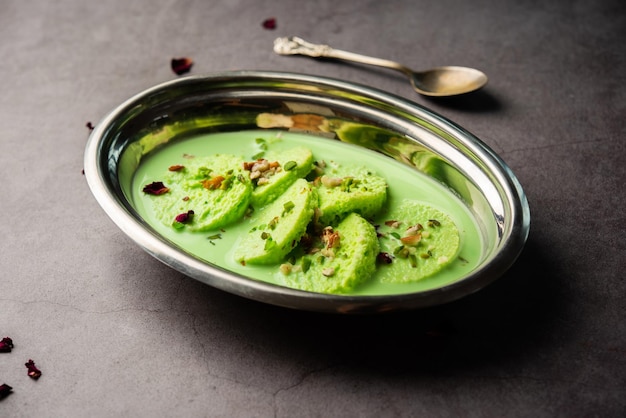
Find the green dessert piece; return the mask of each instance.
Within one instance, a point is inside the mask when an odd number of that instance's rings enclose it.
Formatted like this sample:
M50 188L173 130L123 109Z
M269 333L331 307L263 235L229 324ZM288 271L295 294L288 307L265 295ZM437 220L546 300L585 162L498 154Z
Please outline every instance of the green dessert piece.
M235 251L235 259L242 264L278 264L297 244L306 231L307 226L313 217L315 207L317 203L317 196L315 191L305 179L298 179L275 201L262 210L253 214L249 222L252 226L251 230L239 243Z
M376 258L379 251L379 244L374 226L356 213L352 213L335 227L327 227L321 232L320 244L307 254L293 260L294 264L288 263L281 265L281 275L286 286L313 292L328 293L343 293L348 292L359 284L368 280L374 273L376 269Z
M387 194L387 184L384 178L377 175L371 170L364 167L344 166L333 163L326 164L322 167L323 173L315 182L318 186L319 202L319 222L323 225L335 225L351 213L357 213L367 219L373 218L381 209L386 202Z
M218 228L240 221L248 207L252 191L252 185L243 169L243 159L231 155L221 154L208 157L199 157L186 159L182 164L171 166L162 179L163 183L169 190L165 193L158 195L148 195L154 201L155 215L160 221L177 229L184 228L193 231L204 231Z
M381 254L391 262L387 264L381 264L380 268L385 270L382 276L382 282L395 283L405 283L418 281L433 275L441 270L455 259L459 250L460 242L459 232L454 222L444 213L434 208L419 202L411 200L404 200L396 209L387 214L385 222L377 228L380 238Z
M249 172L250 178L253 184L253 189L251 201L252 205L256 207L261 207L273 201L285 192L286 189L298 179L306 176L311 170L313 166L313 155L310 149L303 147L297 147L278 153L269 151L256 161L246 162L245 165Z

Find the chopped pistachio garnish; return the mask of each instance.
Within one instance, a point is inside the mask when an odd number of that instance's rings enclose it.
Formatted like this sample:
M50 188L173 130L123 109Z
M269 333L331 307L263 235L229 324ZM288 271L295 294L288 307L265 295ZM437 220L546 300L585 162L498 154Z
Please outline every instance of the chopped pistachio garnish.
M396 220L387 220L389 221L385 221L385 225L388 226L392 228L399 228L400 224L400 222Z
M331 267L326 268L322 269L322 274L327 277L333 276L335 273L335 269Z
M291 273L293 266L291 263L283 263L285 264L281 264L279 268L281 273L285 275L287 275Z
M287 201L289 202L284 203L283 207L284 209L282 213L283 216L288 213L295 207L295 204L291 201Z
M301 266L302 272L306 273L309 269L311 265L311 261L309 258L303 257L301 260Z
M337 177L329 177L325 175L322 175L320 179L321 182L325 187L330 188L337 187L341 185L343 181L343 178Z
M430 220L429 220L427 225L430 227L437 227L441 226L441 224L438 220L432 219Z
M267 251L271 250L272 249L277 245L276 243L268 233L268 236L266 240L265 241L264 250Z
M271 220L269 221L268 226L269 229L275 229L275 228L278 223L279 219L278 215Z

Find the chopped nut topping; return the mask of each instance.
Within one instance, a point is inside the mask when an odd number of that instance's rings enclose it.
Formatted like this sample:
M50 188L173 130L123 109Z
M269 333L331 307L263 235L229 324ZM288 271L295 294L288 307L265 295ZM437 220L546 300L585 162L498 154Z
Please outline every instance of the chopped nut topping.
M331 267L326 268L322 269L322 274L327 277L333 276L335 273L335 269Z
M418 224L411 226L405 231L405 233L407 236L416 235L421 231L423 230L423 226L422 225L418 223Z
M243 169L250 172L249 178L258 186L269 183L269 178L278 172L282 170L278 161L271 162L266 159L260 158L255 161L243 163Z
M340 247L340 237L338 232L333 231L333 227L326 227L322 232L322 241L327 249L336 248Z
M320 252L323 256L329 258L333 258L335 257L335 253L333 249L331 248L323 248L325 249L321 249Z
M432 219L430 220L429 220L427 225L430 227L437 227L441 226L441 224L438 220Z
M292 272L293 265L289 263L283 263L285 264L281 264L279 268L282 274L287 275Z
M280 218L277 216L268 222L268 228L271 229L275 229L275 228L278 223Z
M418 244L421 240L422 236L421 233L417 232L417 233L413 235L409 235L401 238L400 241L404 244L410 246L414 246Z
M201 182L203 187L206 189L211 190L215 190L220 188L225 178L224 176L219 175L212 178L204 180Z
M400 224L400 222L396 220L387 220L389 221L385 221L385 225L388 226L392 228L399 228Z
M343 181L343 178L337 177L329 177L325 175L323 175L320 180L322 184L326 187L331 188L337 187L341 185Z

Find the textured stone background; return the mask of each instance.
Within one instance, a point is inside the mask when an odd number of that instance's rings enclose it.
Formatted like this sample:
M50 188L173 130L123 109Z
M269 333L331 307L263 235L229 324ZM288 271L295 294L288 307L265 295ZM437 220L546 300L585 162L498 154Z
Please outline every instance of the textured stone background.
M12 353L0 353L0 382L12 385L14 393L0 402L0 415L21 417L122 416L372 416L621 416L626 410L625 239L626 46L626 3L620 0L554 2L528 1L286 1L41 1L3 0L0 16L0 292L0 336L11 336L16 345ZM492 147L514 170L529 197L533 223L527 247L514 267L497 282L480 292L449 305L402 314L374 317L344 317L287 310L254 302L216 290L173 271L143 252L110 221L93 198L81 173L88 121L95 122L128 97L148 87L175 78L168 61L181 55L194 58L193 74L242 69L277 70L329 76L376 87L409 98L457 122ZM273 38L292 34L344 49L396 60L417 68L451 64L479 67L491 77L488 87L470 97L434 101L415 95L401 75L384 70L273 55ZM38 382L28 378L23 363L32 357L44 372ZM265 30L260 23L269 16L278 19L275 31Z

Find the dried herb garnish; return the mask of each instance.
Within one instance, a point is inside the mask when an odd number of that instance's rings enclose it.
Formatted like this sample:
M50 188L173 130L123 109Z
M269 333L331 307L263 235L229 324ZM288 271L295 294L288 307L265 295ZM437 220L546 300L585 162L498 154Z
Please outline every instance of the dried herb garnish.
M27 363L25 363L26 368L27 367L28 371L27 373L29 377L30 377L36 380L41 377L42 373L36 366L33 360L29 359Z
M276 20L274 17L272 17L264 20L262 24L263 28L270 30L272 30L276 29L277 25Z
M160 195L168 192L169 188L164 185L163 182L154 182L148 185L147 185L143 188L143 192L149 194L156 195Z
M4 399L6 397L11 393L12 389L13 388L5 383L4 383L0 385L0 400Z
M184 57L182 58L173 58L171 61L171 68L177 75L181 75L189 72L194 62L189 58Z
M8 337L4 337L0 342L0 352L11 352L11 351L14 347L12 339Z

